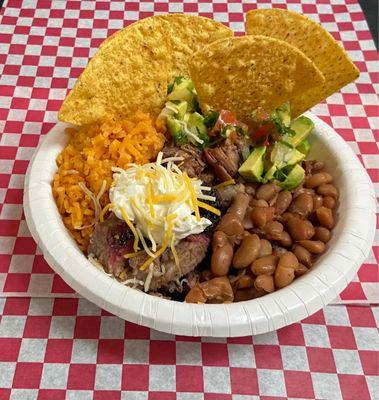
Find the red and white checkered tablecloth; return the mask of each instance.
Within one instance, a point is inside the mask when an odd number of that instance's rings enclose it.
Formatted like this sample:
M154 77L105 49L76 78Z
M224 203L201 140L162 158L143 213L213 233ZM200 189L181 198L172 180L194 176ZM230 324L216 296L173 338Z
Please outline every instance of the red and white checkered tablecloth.
M181 12L200 14L227 24L238 33L244 32L244 13L253 8L284 7L301 12L322 23L344 46L361 71L360 79L314 108L315 113L335 128L355 151L378 189L378 101L375 87L378 83L378 56L362 10L356 0L259 0L255 2L227 0L120 1L8 0L0 11L0 400L11 399L107 399L249 400L257 398L379 399L378 361L379 337L377 329L379 312L372 304L378 302L378 241L356 277L335 303L302 322L266 335L233 339L188 338L171 336L124 322L80 298L48 266L28 231L22 209L23 180L28 163L39 141L56 124L58 108L68 91L104 38L135 20L158 13Z

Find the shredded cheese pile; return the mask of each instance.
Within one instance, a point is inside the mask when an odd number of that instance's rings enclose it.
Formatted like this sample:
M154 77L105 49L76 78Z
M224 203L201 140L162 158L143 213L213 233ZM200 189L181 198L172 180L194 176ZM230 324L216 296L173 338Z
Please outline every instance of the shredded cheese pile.
M176 263L179 267L178 256L175 249L175 244L180 240L192 234L202 233L211 223L209 219L201 217L199 209L203 208L220 216L221 212L203 201L216 201L215 197L203 192L209 192L211 188L203 185L201 180L188 177L187 172L182 172L175 163L184 160L180 157L170 157L162 160L163 154L159 153L156 162L142 165L130 164L127 169L113 168L113 184L110 190L110 196L111 204L106 208L113 211L117 217L125 221L134 235L133 254L126 256L129 258L140 253L140 245L149 257L140 267L141 271L148 268L153 262L158 257L169 247L172 252ZM102 220L106 210L99 215ZM149 246L146 239L150 242Z

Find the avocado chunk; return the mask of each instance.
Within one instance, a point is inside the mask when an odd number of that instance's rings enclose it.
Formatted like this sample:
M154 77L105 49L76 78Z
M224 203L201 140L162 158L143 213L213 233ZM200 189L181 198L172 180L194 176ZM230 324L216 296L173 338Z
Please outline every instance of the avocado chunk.
M286 127L289 127L291 122L290 108L290 104L291 103L287 102L283 104L283 105L276 109L276 113L282 122Z
M204 117L198 113L196 112L195 112L188 116L187 124L188 130L189 130L195 135L199 137L203 142L202 147L206 146L209 142L209 137L207 133L207 129L204 123Z
M274 176L277 170L277 167L274 165L272 165L267 171L264 176L265 183L266 182L268 182L274 179Z
M293 165L297 163L303 159L305 155L294 148L286 142L280 141L274 144L271 154L271 162L278 168L276 169L281 169L289 165Z
M170 115L176 119L183 120L183 119L188 107L188 103L185 101L167 101L165 105L165 109L169 111Z
M259 182L262 180L262 175L264 170L264 166L263 157L266 151L266 146L261 146L254 149L244 163L240 167L238 171L240 175L248 181Z
M292 167L292 168L286 176L286 177L283 182L280 182L279 185L282 189L287 190L291 190L295 188L300 185L303 180L305 176L305 172L303 168L298 164L297 164Z
M291 123L290 128L296 133L292 136L285 138L286 142L290 144L294 147L296 147L305 139L306 139L314 127L314 123L308 118L304 116L301 116Z
M187 78L176 78L173 85L172 90L167 96L167 100L171 101L175 101L179 100L182 101L186 101L188 105L187 111L191 111L197 109L197 94L193 84L191 80Z
M185 144L188 140L183 125L180 121L176 119L171 116L170 116L168 117L167 118L167 127L176 144L181 145Z
M306 156L308 153L310 149L310 145L308 139L304 139L297 147L296 149L302 153Z

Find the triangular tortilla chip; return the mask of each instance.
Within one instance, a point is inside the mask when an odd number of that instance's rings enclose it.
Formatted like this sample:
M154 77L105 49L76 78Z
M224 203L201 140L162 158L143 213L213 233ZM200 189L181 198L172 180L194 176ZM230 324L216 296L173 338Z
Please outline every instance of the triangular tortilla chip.
M283 40L299 49L316 64L325 77L325 82L323 86L314 88L295 97L291 102L291 111L294 118L320 102L354 80L359 76L359 71L349 58L345 51L333 37L319 24L303 15L291 11L280 9L261 9L248 12L246 18L246 28L247 34L254 35L263 35Z
M188 62L195 52L210 42L234 35L230 29L222 24L207 18L178 14L171 14L146 18L135 23L111 36L102 45L78 79L74 87L65 100L59 112L59 120L79 125L83 125L107 117L113 117L118 118L127 116L139 111L149 113L154 117L158 115L165 101L167 85L174 77L182 75L189 75Z
M245 36L223 39L212 43L193 56L190 65L191 77L198 94L201 108L206 113L211 110L218 111L222 109L230 110L241 120L248 123L253 111L260 107L271 112L294 96L323 83L324 79L321 73L311 60L296 48L282 41L262 36Z

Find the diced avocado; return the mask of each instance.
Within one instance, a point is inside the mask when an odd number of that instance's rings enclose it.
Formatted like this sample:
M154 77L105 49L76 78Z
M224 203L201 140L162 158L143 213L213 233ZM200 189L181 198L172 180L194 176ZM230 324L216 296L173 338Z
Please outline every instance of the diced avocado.
M296 149L302 153L306 156L308 153L310 149L310 145L308 139L304 139L297 147Z
M185 101L167 101L165 105L166 110L168 109L170 113L170 115L174 117L176 119L183 120L183 119L188 107L188 103Z
M306 139L314 127L314 123L308 118L304 116L301 116L291 123L290 127L295 133L296 134L285 139L286 141L294 147L296 147L305 139Z
M203 147L208 144L209 140L209 137L207 133L207 129L204 123L204 117L198 113L196 112L190 115L187 122L187 126L190 131L194 134L198 136L204 142L201 147Z
M274 175L277 170L277 167L274 165L273 164L269 170L265 173L264 178L266 181L266 182L270 181L274 179Z
M290 104L291 103L287 102L280 107L276 109L276 112L279 117L284 125L289 128L291 121L290 108Z
M240 167L238 171L240 175L248 181L253 181L257 182L261 181L264 168L263 157L266 151L266 146L261 146L256 148L255 148L246 160Z
M187 78L182 78L178 84L174 80L174 85L171 92L167 95L167 100L172 101L177 100L186 101L188 104L188 111L194 110L197 106L197 95L193 84L191 80Z
M291 190L295 188L300 185L303 180L305 176L305 172L303 168L298 164L296 164L289 172L283 182L282 182L278 185L283 189L287 190Z
M177 145L181 145L187 143L187 136L183 127L179 121L170 116L168 117L167 118L167 126L170 133L174 140Z
M271 162L278 168L276 169L281 169L289 165L293 165L297 163L303 159L305 155L297 150L287 143L282 141L279 141L274 144L271 154Z

